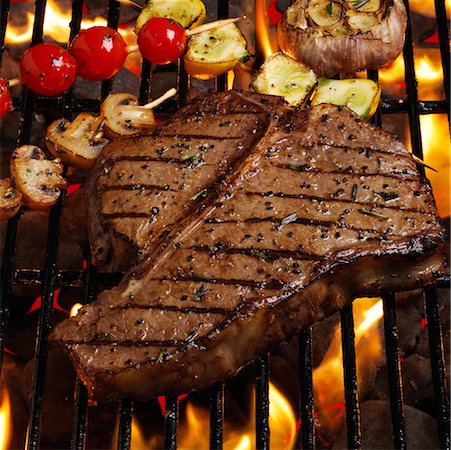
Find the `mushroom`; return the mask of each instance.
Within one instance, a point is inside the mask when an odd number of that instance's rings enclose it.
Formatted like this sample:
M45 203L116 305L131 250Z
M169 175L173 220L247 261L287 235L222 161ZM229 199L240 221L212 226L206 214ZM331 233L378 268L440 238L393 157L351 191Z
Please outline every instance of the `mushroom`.
M11 176L17 189L22 193L24 203L31 208L45 208L55 204L60 194L60 190L67 188L67 181L62 177L63 169L63 165L60 159L54 159L53 161L47 160L44 153L39 147L32 145L26 145L16 148L11 156L10 167Z
M101 137L101 130L104 120L103 116L96 117L84 112L78 115L75 120L71 122L63 118L52 122L47 129L46 136L46 144L51 153L55 156L60 158L67 165L80 168L92 168L106 143L108 143L107 139Z
M127 93L119 93L108 96L101 105L101 114L105 117L104 132L110 138L115 138L121 136L133 136L152 129L155 127L155 119L152 109L177 93L176 89L171 89L154 101L142 106L138 105L138 99L134 95Z
M9 219L15 215L19 211L22 201L22 194L18 190L14 188L11 179L7 178L3 179L0 179L0 221L5 221Z

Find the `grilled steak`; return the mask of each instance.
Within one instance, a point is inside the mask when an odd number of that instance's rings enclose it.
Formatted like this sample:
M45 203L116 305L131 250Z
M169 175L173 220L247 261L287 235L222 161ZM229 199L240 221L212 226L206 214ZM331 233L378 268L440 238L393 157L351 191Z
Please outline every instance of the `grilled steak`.
M156 240L164 230L178 222L192 208L194 196L202 197L206 188L229 170L243 154L243 150L252 148L265 130L265 122L269 107L275 111L282 112L287 108L280 99L255 96L256 102L263 101L266 106L243 101L241 97L228 95L219 103L216 97L210 97L200 104L194 103L183 109L166 125L159 128L154 137L128 138L116 140L106 147L87 185L87 198L91 249L93 263L103 271L124 272L148 254Z
M191 198L182 197L175 220L167 217L146 251L147 258L124 277L118 287L103 292L96 302L81 309L77 316L58 324L52 338L65 345L92 399L109 400L127 397L144 399L163 394L176 394L202 388L234 374L240 367L289 338L295 333L350 303L355 296L377 294L394 289L410 289L430 283L444 273L443 248L444 234L438 219L430 187L417 171L415 163L403 145L386 133L362 121L346 108L324 105L303 111L287 111L277 102L249 94L228 93L212 96L196 105L197 111L193 116L191 106L162 129L160 137L144 138L136 141L153 156L153 145L174 130L173 143L183 143L199 130L209 144L231 143L230 149L222 146L225 164L221 166L212 158L211 176L190 191ZM169 183L169 190L160 190L159 203L170 202L182 179L189 179L202 168L158 160L154 184ZM134 141L121 142L122 147L106 150L109 161L136 153ZM221 123L235 124L237 107L245 124L261 122L255 132L233 125L204 128L220 117ZM122 202L130 192L121 190L116 196ZM191 195L198 189L206 189L204 196Z

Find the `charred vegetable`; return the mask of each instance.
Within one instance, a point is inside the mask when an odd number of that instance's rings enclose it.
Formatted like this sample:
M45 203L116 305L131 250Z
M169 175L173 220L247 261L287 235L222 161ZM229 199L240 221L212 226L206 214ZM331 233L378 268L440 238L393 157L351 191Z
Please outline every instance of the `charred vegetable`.
M81 113L71 122L64 118L54 121L48 128L46 134L46 144L50 151L53 155L60 158L66 165L82 168L92 168L97 158L108 141L107 139L101 137L101 128L104 121L103 116L95 117L87 113Z
M205 6L201 0L150 0L137 18L135 28L136 33L138 33L145 22L154 17L164 17L172 19L179 23L184 28L190 28L195 27L202 23L206 15L206 10Z
M184 66L187 73L196 78L201 79L211 79L235 68L238 64L243 63L251 58L247 47L247 43L239 28L234 24L230 24L193 35L188 41L187 46L187 50L184 57Z
M311 96L317 81L317 77L313 71L304 65L281 53L276 53L269 57L261 67L255 79L250 86L258 93L282 96L290 105L294 106L303 105L307 99Z
M44 152L38 147L31 145L25 145L15 149L11 157L10 166L11 176L17 189L22 193L24 203L31 208L45 208L55 204L60 194L60 190L67 188L67 182L62 176L63 170L63 166L60 160L56 159L52 161L46 159Z
M278 27L278 36L279 44L283 52L312 68L318 75L330 77L338 73L352 73L358 70L370 68L377 69L393 61L402 50L404 43L407 18L403 0L296 0L286 11Z
M22 194L16 189L14 187L10 179L6 178L7 179L0 179L0 221L5 221L12 217L19 211L22 201Z
M381 92L380 86L374 81L367 79L353 79L333 80L325 78L319 78L318 86L312 101L312 106L327 103L344 106L348 107L365 119L370 118L376 111L380 100Z

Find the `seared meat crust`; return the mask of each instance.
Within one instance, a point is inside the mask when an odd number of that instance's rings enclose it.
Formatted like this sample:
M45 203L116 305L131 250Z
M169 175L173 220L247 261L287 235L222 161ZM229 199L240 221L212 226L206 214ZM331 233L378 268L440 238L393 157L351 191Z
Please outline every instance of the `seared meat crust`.
M411 289L431 283L445 272L443 253L444 233L439 220L429 184L418 174L415 163L403 145L388 134L362 121L348 109L325 105L302 111L289 111L269 97L230 92L211 96L196 104L195 122L181 113L161 129L161 135L138 140L139 146L152 145L174 126L174 141L183 143L182 129L194 133L220 113L222 123L232 123L236 108L252 123L251 117L257 117L260 124L250 140L238 134L235 138L243 142L238 155L232 150L225 165L196 189L207 190L181 202L176 221L169 217L145 250L146 259L127 274L116 288L103 292L96 302L81 309L78 315L59 324L52 337L66 347L92 399L105 401L128 397L144 400L159 395L171 395L202 388L234 374L241 367L300 331L350 303L355 296L376 295L395 289ZM107 158L118 158L139 150L130 145L108 150ZM175 178L189 179L199 167L182 166ZM161 202L172 197L172 178L170 190L161 192ZM233 135L231 131L221 136L220 142Z

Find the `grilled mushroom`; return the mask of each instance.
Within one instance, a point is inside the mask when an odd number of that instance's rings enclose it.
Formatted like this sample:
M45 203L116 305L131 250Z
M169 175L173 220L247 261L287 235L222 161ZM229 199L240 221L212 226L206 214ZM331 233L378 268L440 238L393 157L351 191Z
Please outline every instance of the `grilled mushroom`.
M5 221L12 217L19 211L22 201L22 194L16 189L14 187L11 180L8 178L0 179L0 221Z
M403 0L296 0L286 11L278 27L278 41L283 52L312 68L318 75L331 77L338 73L351 73L363 69L377 69L393 61L402 50L404 43L407 18Z
M46 159L44 152L38 147L31 145L25 145L15 149L11 157L10 166L11 176L17 189L22 193L24 203L31 208L45 208L55 204L60 194L60 190L67 188L67 181L62 177L63 167L61 160L57 159L51 161Z
M235 24L231 23L225 26L222 26L206 31L201 32L190 37L187 44L187 50L184 57L184 67L187 73L196 78L205 80L213 78L235 68L236 66L249 60L251 56L247 48L247 42L240 30Z
M282 96L290 105L295 106L303 105L313 92L316 85L317 79L316 75L311 69L283 54L279 52L270 56L261 67L254 81L252 81L250 86L258 93Z
M206 16L206 9L204 3L200 0L150 0L143 9L136 21L135 32L138 33L146 21L154 17L164 17L172 19L179 23L184 28L192 28L201 24Z
M51 153L55 156L60 158L66 165L82 168L92 168L97 158L108 141L108 140L99 136L101 127L104 120L102 116L96 117L84 112L79 114L76 119L71 122L63 118L55 121L47 128L46 137L46 144Z

